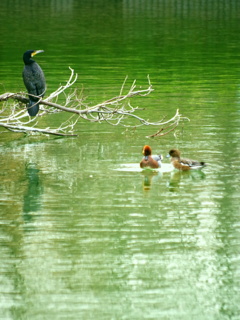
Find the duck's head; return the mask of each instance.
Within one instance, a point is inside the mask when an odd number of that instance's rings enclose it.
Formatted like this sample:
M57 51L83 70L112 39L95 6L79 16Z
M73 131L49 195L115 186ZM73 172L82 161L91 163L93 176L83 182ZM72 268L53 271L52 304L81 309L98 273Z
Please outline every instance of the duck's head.
M172 157L176 158L180 158L180 151L176 149L172 149L169 151L169 155Z
M149 145L145 145L143 148L142 152L144 156L150 156L152 154L152 150L150 146Z

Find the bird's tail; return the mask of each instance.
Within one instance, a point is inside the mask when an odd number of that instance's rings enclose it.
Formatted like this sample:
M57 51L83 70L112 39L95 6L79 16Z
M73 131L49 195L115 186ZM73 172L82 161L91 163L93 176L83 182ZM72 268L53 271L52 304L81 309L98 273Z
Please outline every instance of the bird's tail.
M37 103L37 101L30 100L28 107L27 105L27 110L30 116L36 116L37 112L38 114L39 108L39 103Z

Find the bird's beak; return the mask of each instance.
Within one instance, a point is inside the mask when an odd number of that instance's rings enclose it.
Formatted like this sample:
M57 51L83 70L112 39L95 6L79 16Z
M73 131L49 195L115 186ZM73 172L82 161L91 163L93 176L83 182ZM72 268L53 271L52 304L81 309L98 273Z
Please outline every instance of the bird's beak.
M44 50L35 50L31 55L31 57L35 56L36 54L44 52Z
M166 158L170 158L170 157L169 153L167 156L166 154Z

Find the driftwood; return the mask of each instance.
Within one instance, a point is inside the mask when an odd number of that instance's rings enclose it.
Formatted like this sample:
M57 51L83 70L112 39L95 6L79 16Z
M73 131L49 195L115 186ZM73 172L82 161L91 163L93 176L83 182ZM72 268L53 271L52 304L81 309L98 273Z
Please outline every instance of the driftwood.
M185 119L180 115L178 109L173 117L167 120L163 119L155 122L151 122L135 114L135 112L142 109L138 107L133 107L129 101L135 96L147 96L154 90L148 76L148 87L145 89L136 90L136 79L127 93L123 94L125 88L127 77L121 88L119 95L96 105L90 107L84 103L82 92L79 96L77 89L71 90L74 83L76 82L78 75L74 73L74 70L70 68L71 74L66 84L60 87L44 99L40 98L39 100L41 107L37 116L32 118L29 117L26 108L23 104L27 104L29 100L26 93L5 93L0 96L0 102L3 101L2 111L0 109L0 126L14 132L37 132L45 134L50 134L62 136L75 136L74 129L75 125L82 119L92 122L106 122L113 126L121 125L125 127L134 128L145 125L148 126L157 126L161 128L155 133L147 137L153 137L165 135L175 129L181 120ZM63 123L57 128L41 128L37 127L39 118L49 113L57 113L60 112L66 112L72 114L67 121ZM58 104L60 96L64 98L64 103ZM134 124L125 123L131 119L134 120ZM10 98L14 100L14 103L9 103ZM19 110L19 102L21 107Z

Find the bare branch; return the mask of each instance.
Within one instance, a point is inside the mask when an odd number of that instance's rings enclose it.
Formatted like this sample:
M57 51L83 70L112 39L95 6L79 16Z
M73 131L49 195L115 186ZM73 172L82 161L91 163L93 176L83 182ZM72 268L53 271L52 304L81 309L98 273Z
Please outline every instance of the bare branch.
M131 98L138 96L147 96L154 90L148 75L148 86L144 89L137 89L135 80L126 94L123 93L126 85L127 77L125 79L121 88L119 95L90 107L84 103L82 90L79 97L77 89L71 90L77 80L78 76L73 69L69 68L71 72L70 76L65 85L60 85L60 87L44 99L34 96L39 99L41 106L40 110L37 116L33 118L29 117L25 107L19 110L19 105L29 103L25 93L5 93L0 96L0 101L4 101L3 107L0 113L0 126L15 132L40 132L46 134L62 135L73 136L74 126L82 119L92 122L106 122L111 125L116 126L120 125L129 128L135 128L141 126L159 126L160 128L156 133L147 137L151 137L162 136L174 130L183 118L177 110L175 115L169 119L163 118L155 122L152 122L143 118L136 114L136 112L144 109L132 106L130 102ZM38 128L38 118L49 113L57 113L59 112L67 112L72 114L68 120L63 123L57 128ZM16 102L9 106L8 100L13 98ZM57 99L62 96L61 100L63 103L59 104ZM135 122L133 124L128 121L131 119ZM74 115L77 119L72 119Z
M42 133L55 135L62 136L78 136L75 134L71 134L61 133L57 130L53 131L55 130L40 129L32 127L31 126L31 130L29 130L29 127L21 126L17 126L5 124L0 123L0 126L4 127L9 130L15 132L22 132L26 133L28 131Z

